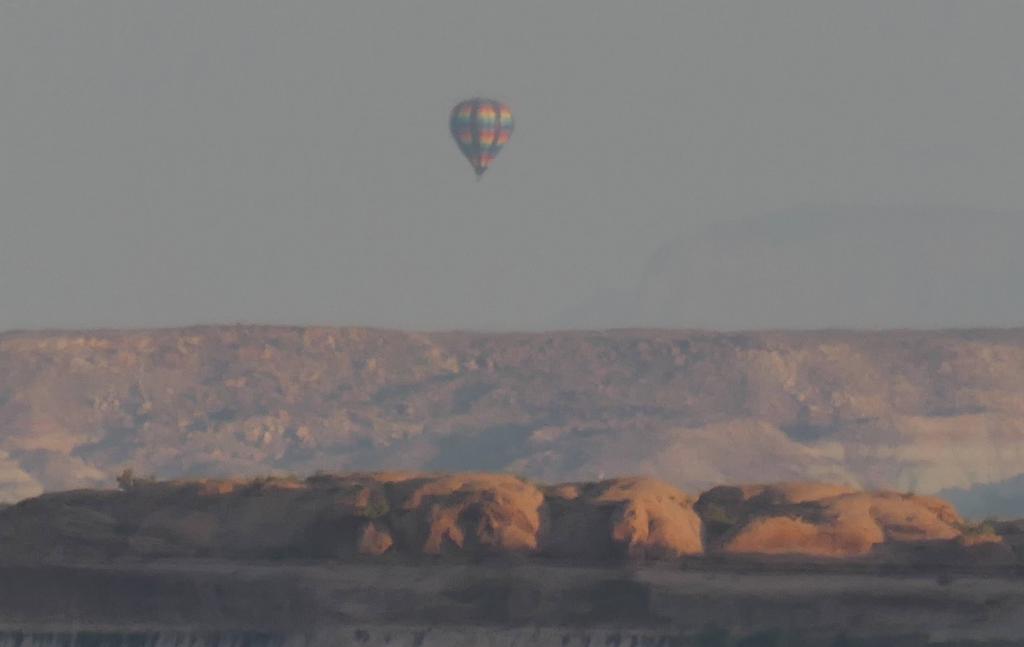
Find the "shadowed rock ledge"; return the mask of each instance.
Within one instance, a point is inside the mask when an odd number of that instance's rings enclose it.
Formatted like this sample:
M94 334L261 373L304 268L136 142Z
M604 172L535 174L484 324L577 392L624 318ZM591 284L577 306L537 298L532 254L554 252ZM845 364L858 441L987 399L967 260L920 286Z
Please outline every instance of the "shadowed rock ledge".
M81 490L43 495L0 511L0 559L7 562L92 562L131 558L211 558L245 560L315 560L534 559L583 564L611 564L710 557L723 558L757 557L970 566L1015 564L1020 549L1016 525L982 526L966 523L948 503L935 498L888 492L859 492L845 486L797 482L766 485L721 486L694 497L653 478L617 478L597 482L541 485L508 474L321 473L308 477L158 482L124 474L120 490Z

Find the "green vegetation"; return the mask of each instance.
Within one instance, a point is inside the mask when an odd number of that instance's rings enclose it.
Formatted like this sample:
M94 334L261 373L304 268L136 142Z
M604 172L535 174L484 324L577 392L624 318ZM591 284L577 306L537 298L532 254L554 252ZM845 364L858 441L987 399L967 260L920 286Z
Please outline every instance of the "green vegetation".
M701 514L702 520L707 524L713 524L727 528L731 527L739 523L741 519L737 511L733 511L715 503L709 503L702 507Z
M742 522L742 516L737 508L730 508L711 501L701 505L697 511L702 520L705 528L707 541L716 541L728 534L731 530Z

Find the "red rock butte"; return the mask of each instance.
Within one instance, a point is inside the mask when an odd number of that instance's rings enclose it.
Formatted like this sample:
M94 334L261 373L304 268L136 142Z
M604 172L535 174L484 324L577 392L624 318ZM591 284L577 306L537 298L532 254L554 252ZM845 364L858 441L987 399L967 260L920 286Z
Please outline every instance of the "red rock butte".
M935 498L890 492L859 492L843 486L807 483L717 487L693 497L666 483L647 478L619 478L594 482L541 485L507 474L462 473L450 474L403 473L319 474L303 479L293 477L159 482L123 474L120 490L79 490L43 495L0 510L0 558L14 562L99 561L122 558L326 559L335 560L444 559L499 557L548 559L585 563L679 560L698 557L778 557L942 564L1013 564L1022 557L1019 526L981 526L965 522L949 504Z

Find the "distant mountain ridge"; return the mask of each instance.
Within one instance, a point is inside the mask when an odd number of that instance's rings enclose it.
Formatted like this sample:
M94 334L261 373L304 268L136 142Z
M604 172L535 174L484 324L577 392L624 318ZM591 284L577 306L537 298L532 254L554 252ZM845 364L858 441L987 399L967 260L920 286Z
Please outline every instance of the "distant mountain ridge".
M949 500L965 515L972 518L994 517L999 518L1010 518L1019 517L1024 504L1024 473L995 483L985 483L963 488L953 488L939 492L940 496Z
M512 471L543 482L593 479L606 475L645 474L692 492L721 483L797 480L830 481L868 489L885 488L926 494L1005 481L1024 473L1024 329L944 331L836 331L720 333L701 331L635 330L492 334L459 332L423 333L357 328L245 326L212 326L165 330L17 332L0 335L0 500L13 501L48 490L109 485L124 468L165 478L343 470L407 469Z

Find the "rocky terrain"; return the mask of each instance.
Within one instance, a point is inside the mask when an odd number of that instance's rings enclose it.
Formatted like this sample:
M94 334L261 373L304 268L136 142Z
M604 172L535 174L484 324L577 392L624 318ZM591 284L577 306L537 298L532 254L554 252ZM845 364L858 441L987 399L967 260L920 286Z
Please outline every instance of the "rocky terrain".
M625 478L586 483L539 485L511 475L471 473L441 474L389 473L340 475L321 473L308 478L274 478L156 482L123 474L120 490L81 490L48 494L0 510L0 561L11 563L102 563L122 559L210 558L244 560L421 561L425 559L541 559L562 563L606 565L696 558L790 558L798 561L845 560L852 563L965 568L1024 565L1020 529L1016 524L982 525L965 522L950 504L935 498L881 491L864 493L842 486L808 483L716 487L694 497L662 482L644 478Z
M627 473L647 474L692 492L731 482L810 480L929 494L1007 482L1024 473L1024 331L719 333L684 331L628 331L519 334L411 333L380 330L229 326L151 331L29 332L0 335L0 500L11 502L49 490L109 486L124 468L162 478L301 473L319 470L507 470L548 483ZM1024 515L1004 491L1000 514ZM983 500L970 513L987 515Z
M947 502L931 497L807 482L720 486L691 496L660 480L633 478L546 485L505 474L392 472L256 478L155 481L123 473L117 490L80 490L47 494L0 509L0 647L123 647L129 645L228 647L408 646L695 647L838 645L1014 645L1024 631L1024 527L1020 523L974 524L964 521Z

